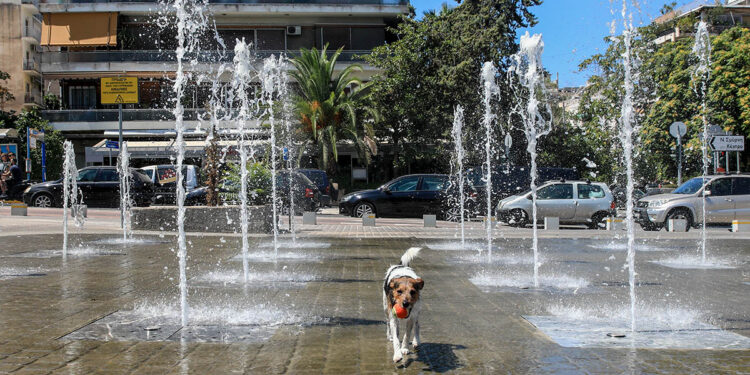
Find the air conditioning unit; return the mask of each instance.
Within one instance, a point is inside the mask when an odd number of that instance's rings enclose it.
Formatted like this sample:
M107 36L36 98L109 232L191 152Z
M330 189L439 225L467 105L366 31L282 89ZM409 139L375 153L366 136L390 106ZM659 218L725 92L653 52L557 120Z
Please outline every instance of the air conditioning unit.
M286 30L286 34L289 35L301 35L301 26L287 26Z

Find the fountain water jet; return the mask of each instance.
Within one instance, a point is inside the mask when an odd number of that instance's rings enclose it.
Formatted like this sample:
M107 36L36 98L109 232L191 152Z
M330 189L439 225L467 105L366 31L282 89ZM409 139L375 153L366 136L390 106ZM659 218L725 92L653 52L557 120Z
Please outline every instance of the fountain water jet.
M702 150L702 174L704 181L708 173L708 144L709 140L707 112L707 86L710 76L710 64L711 44L706 22L702 19L697 25L695 37L695 43L692 49L693 54L697 56L699 61L693 73L694 78L700 79L700 88L696 84L695 91L700 94L702 102L701 107L701 114L703 126L701 150ZM706 263L706 245L707 241L706 222L706 189L702 189L702 203L701 207L702 213L701 239L700 243L702 263Z
M462 130L464 119L464 110L462 106L458 105L454 112L454 119L452 131L452 135L454 140L455 160L457 168L457 175L459 191L460 226L461 238L461 248L465 249L465 233L464 212L465 206L463 164L464 153L462 135Z
M120 146L120 153L118 163L118 170L120 177L120 195L121 223L123 231L123 243L126 243L130 234L131 220L131 211L132 203L130 197L130 191L132 176L129 167L129 153L127 149L127 143L123 142Z
M492 160L492 150L491 146L492 138L492 124L495 118L491 106L492 97L499 94L499 90L495 80L496 71L492 62L484 62L481 74L483 89L483 96L484 112L482 121L485 128L485 163L486 173L485 177L486 195L486 237L488 256L488 262L491 262L492 256Z
M75 155L72 143L69 141L64 141L64 148L63 181L63 244L62 253L64 260L67 256L68 240L68 207L75 205L78 196L77 179L78 172L75 163Z
M547 113L551 113L546 97L542 71L543 67L541 57L544 47L541 34L535 34L531 37L527 31L520 39L520 51L513 56L513 64L509 72L511 80L515 78L520 85L528 91L525 99L519 99L517 104L520 108L516 111L522 120L527 141L527 151L530 157L530 184L532 200L532 216L531 221L533 233L532 240L532 246L534 261L533 277L534 287L539 288L539 259L537 217L537 167L536 160L538 139L547 134L551 131L551 122L544 118L540 110L540 105L546 106Z
M247 183L248 175L247 165L248 161L248 149L245 143L246 131L246 124L250 110L248 94L247 95L248 82L250 82L250 54L248 46L244 39L238 40L235 46L234 67L234 76L232 81L232 85L237 99L240 105L236 120L238 125L238 146L240 157L240 174L241 178L240 187L240 211L242 251L244 278L246 283L249 279L249 268L248 253L249 249L248 228L248 201L247 197L248 189Z

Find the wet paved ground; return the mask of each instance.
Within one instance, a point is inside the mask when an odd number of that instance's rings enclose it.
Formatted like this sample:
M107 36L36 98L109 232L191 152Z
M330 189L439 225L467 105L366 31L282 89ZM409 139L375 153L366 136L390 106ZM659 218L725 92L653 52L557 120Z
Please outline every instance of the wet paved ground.
M270 263L271 248L253 245L251 284L243 287L238 238L227 236L190 236L189 262L191 321L196 325L163 341L159 334L144 338L144 325L158 324L164 331L178 319L175 252L171 251L173 236L151 237L152 243L127 246L93 242L116 235L73 235L73 242L82 247L63 260L60 255L40 256L60 247L61 235L0 236L0 371L33 374L136 373L217 374L230 373L351 374L414 373L544 373L641 374L750 373L750 350L696 350L569 348L558 345L522 318L526 315L594 316L607 315L627 316L627 275L622 240L562 239L541 240L543 264L539 270L547 285L542 290L521 289L531 273L529 239L497 239L492 264L472 251L454 251L454 245L432 247L449 250L432 250L427 247L413 265L425 280L421 348L396 366L391 361L391 348L386 341L381 300L381 279L388 265L397 261L406 247L440 243L445 240L399 239L316 238L315 242L328 242L332 246L281 251L280 261ZM665 267L651 262L695 253L696 242L664 238L643 243L637 257L639 310L645 320L690 321L707 323L750 338L750 243L742 240L711 241L709 257L735 268L694 270ZM240 340L231 335L220 336L217 342L201 342L200 327L215 331L217 326L257 328L259 340ZM121 325L129 324L139 331L129 334Z

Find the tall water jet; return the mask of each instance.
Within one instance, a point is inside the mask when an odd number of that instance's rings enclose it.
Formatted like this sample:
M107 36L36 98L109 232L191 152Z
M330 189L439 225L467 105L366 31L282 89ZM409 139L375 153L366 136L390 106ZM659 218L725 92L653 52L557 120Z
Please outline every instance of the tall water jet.
M492 97L499 94L499 90L495 80L496 72L492 62L484 62L481 74L483 89L483 98L484 112L482 121L485 128L485 164L486 172L485 176L486 198L486 239L488 255L488 262L491 262L492 256L492 164L492 150L491 146L492 138L492 126L495 116L492 111L491 105Z
M69 206L72 206L76 204L78 194L77 181L78 172L75 163L75 155L73 146L70 141L64 141L64 148L63 181L63 245L62 252L63 258L67 258L68 238L68 216Z
M694 67L693 76L696 81L695 88L696 93L700 95L702 103L701 106L701 114L703 127L701 148L702 152L702 174L704 183L708 174L709 159L708 157L709 127L707 115L707 87L710 77L710 64L711 44L707 24L703 19L697 24L695 36L695 42L691 52L698 58L698 64ZM707 242L706 221L706 189L702 189L702 203L701 207L702 213L701 240L700 246L701 250L702 262L706 263L706 246Z
M175 118L175 130L176 134L173 146L176 153L176 196L177 214L176 221L178 233L177 237L178 251L181 326L187 326L188 322L187 279L186 275L187 247L184 224L185 212L185 193L183 167L185 154L184 129L184 108L182 102L189 76L185 70L185 60L188 59L189 66L194 69L198 64L197 58L199 54L201 37L208 28L209 22L205 12L208 2L207 0L174 0L169 6L169 12L174 12L176 19L176 66L173 90L175 97L175 107L173 111ZM172 27L171 23L167 21L166 26Z
M527 142L527 151L530 157L530 184L532 200L532 215L531 220L533 233L532 240L533 262L533 281L535 289L539 287L539 260L537 214L537 144L539 139L551 131L551 121L547 120L540 110L540 106L545 106L547 113L551 114L546 97L544 86L543 66L541 57L544 49L544 44L541 34L535 34L531 37L527 31L521 38L519 52L513 56L513 63L509 72L512 81L514 78L525 91L523 99L519 94L517 114L521 117Z
M274 55L264 60L262 69L259 74L259 79L261 83L261 89L260 102L265 109L265 114L261 118L267 118L270 125L270 156L272 188L272 207L274 259L278 258L278 223L277 200L278 196L277 191L277 154L276 131L274 108L274 96L280 83L280 74L283 64L283 57L279 56L278 60Z
M454 118L452 130L452 135L454 142L454 148L455 162L457 169L457 179L459 195L459 214L461 238L461 248L465 249L465 234L464 211L465 207L464 186L464 180L463 163L464 155L462 131L464 119L464 110L462 106L458 105L454 111Z
M238 130L238 146L240 157L240 211L242 258L244 277L245 282L249 282L249 265L248 254L249 250L248 227L248 171L247 167L248 159L248 151L245 138L247 130L246 125L249 116L250 106L250 101L247 94L248 84L251 78L250 53L248 46L244 39L237 41L234 50L235 54L234 59L234 73L232 83L235 97L239 103L238 114L236 119Z
M624 95L618 124L619 136L623 150L623 156L626 166L626 216L627 238L627 256L629 275L630 312L631 324L631 332L636 330L635 315L636 298L635 291L635 247L634 243L635 237L634 229L633 204L634 178L632 157L634 136L637 132L638 126L634 104L634 93L638 62L635 57L632 48L633 39L636 32L632 23L632 14L628 15L627 0L623 0L621 13L624 27L623 34L623 42L625 49L623 56L624 80Z
M123 142L120 146L120 151L118 163L118 171L120 179L120 194L121 224L123 231L123 244L127 241L130 234L131 220L131 212L132 202L130 196L130 191L132 176L129 166L129 153L127 149L127 143Z
M294 169L294 140L292 123L289 118L290 112L290 102L288 92L288 86L289 76L283 68L280 72L279 86L278 90L279 94L279 98L282 102L281 111L283 127L286 133L286 149L287 169L289 177L289 228L292 238L292 242L296 244L296 230L294 224L295 211L294 192L294 179L293 175Z

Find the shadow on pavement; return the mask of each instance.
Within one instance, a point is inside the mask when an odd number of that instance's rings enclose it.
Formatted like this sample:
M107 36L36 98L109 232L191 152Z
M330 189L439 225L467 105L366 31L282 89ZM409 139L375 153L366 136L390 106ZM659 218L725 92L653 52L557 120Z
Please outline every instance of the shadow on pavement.
M422 371L430 371L440 373L450 372L464 366L454 352L456 350L466 349L464 345L459 345L440 343L423 343L418 347L416 361L423 363L426 367ZM415 360L411 358L404 364L405 368L410 366Z

